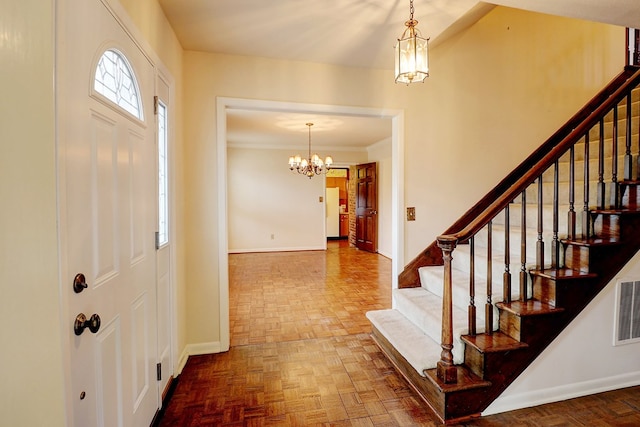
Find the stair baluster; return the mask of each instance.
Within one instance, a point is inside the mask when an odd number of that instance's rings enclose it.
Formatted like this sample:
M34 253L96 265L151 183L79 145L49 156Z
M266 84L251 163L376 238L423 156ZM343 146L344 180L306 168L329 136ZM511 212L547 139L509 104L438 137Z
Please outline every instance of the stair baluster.
M487 298L485 306L485 333L489 335L493 334L493 313L492 290L492 221L489 221L487 225L488 238L487 245L487 279L486 288Z
M544 252L543 229L543 190L542 173L538 178L538 202L537 206L538 210L537 231L536 254L536 269L540 270L544 269Z
M600 120L599 127L598 161L598 173L597 196L596 205L598 209L605 209L605 202L606 198L605 193L606 189L606 185L604 181L604 141L605 137L604 124L604 118Z
M457 243L457 239L444 236L438 237L438 245L442 251L444 263L444 280L443 299L442 318L441 357L437 364L436 368L437 378L444 383L448 384L457 382L457 370L453 362L453 328L452 305L452 253L455 248Z
M575 197L575 147L571 146L570 150L569 169L569 208L567 224L567 237L570 239L576 239L576 213L574 209Z
M583 172L583 200L582 223L582 238L587 240L590 236L590 225L589 202L589 164L590 160L589 153L590 140L589 136L589 132L587 132L584 137L584 149Z
M477 329L476 320L475 291L475 236L472 236L469 241L470 251L470 300L468 310L468 334L475 337Z
M632 173L633 157L631 153L632 135L632 100L631 93L629 93L626 98L626 125L625 146L624 169L624 173L623 180L632 180Z
M636 158L636 179L640 181L640 120L638 120L638 150ZM639 31L635 34L640 34L640 30L636 30Z
M503 301L507 303L511 302L511 284L510 261L510 212L509 205L507 205L504 210L505 220L505 250L504 257L505 267L505 271L503 275Z
M618 206L618 184L617 179L618 157L618 104L613 109L613 116L614 114L613 123L612 148L612 179L610 187L611 188L610 201L610 207L615 210Z
M551 246L551 268L559 268L560 244L558 238L559 218L559 164L557 160L554 164L554 182L553 205L552 239Z
M526 246L527 242L526 225L526 190L523 190L521 197L521 229L521 268L519 277L520 293L520 299L525 302L528 298L527 296L527 292L528 274L526 264Z

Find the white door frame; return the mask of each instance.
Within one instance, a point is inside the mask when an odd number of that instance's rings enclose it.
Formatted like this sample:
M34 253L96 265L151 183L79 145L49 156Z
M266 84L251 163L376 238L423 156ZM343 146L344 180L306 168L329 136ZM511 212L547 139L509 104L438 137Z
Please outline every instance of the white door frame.
M404 267L404 229L403 225L404 187L404 111L396 109L369 108L316 104L295 103L235 98L220 97L216 98L217 157L217 167L218 223L218 245L219 299L220 351L227 351L230 346L229 301L228 235L227 226L228 222L227 183L227 108L303 113L357 116L391 119L392 125L392 237L392 288L397 288L397 280L400 266Z

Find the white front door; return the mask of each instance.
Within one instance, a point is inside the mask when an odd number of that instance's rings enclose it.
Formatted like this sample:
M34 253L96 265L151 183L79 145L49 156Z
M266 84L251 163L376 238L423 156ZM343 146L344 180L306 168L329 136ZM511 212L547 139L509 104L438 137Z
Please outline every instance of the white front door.
M157 209L155 122L153 110L154 67L101 0L59 0L57 4L57 44L56 71L60 215L61 269L66 320L70 379L68 399L73 425L77 427L148 426L158 407L158 389L156 380L157 343L155 234ZM105 73L116 93L113 100L96 92L94 82L96 68L98 74ZM74 320L81 312L88 319L100 319L100 327L74 330ZM112 71L98 66L101 55L108 50L122 57L111 56ZM72 284L77 274L83 274L87 288L80 284L75 291ZM136 102L135 91L139 98L140 119L130 112ZM127 83L127 68L138 85ZM89 320L87 325L98 326Z

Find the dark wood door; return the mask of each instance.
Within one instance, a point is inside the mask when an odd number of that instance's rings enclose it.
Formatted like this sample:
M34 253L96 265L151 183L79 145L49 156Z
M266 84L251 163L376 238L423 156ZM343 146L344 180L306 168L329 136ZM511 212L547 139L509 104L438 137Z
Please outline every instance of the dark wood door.
M377 163L373 162L356 166L356 247L370 252L377 252Z

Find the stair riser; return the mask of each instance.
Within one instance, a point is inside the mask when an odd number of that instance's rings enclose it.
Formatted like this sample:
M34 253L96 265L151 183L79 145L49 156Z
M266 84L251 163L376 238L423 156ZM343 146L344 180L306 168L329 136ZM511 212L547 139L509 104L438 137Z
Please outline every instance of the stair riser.
M589 273L595 273L597 274L601 272L597 267L598 263L596 260L606 257L608 253L612 250L610 246L581 246L569 244L566 248L564 257L565 267L571 269Z
M593 227L594 236L605 238L619 239L623 241L631 239L640 225L640 219L622 214L605 212L593 214Z
M621 195L621 207L635 209L640 205L640 185L625 185L620 189Z
M584 299L580 296L592 295L594 291L593 281L588 279L580 280L557 280L537 275L533 277L533 298L556 307L571 308Z
M589 166L589 181L591 186L597 183L599 171L599 155L597 149L597 143L592 143L590 147L591 150L595 149L597 151L590 151ZM583 186L584 174L583 148L579 147L576 151L576 158L574 162L574 177L576 189ZM605 155L603 165L603 179L611 181L613 163L612 148L609 141L605 146ZM570 164L568 154L566 158L561 158L558 164L558 181L565 184L570 181ZM624 170L624 159L625 157L624 146L620 146L624 150L618 152L617 161L617 174L619 179L622 178ZM553 167L543 173L543 183L553 183L555 173Z
M521 342L529 344L535 344L534 341L538 339L540 330L554 330L554 324L558 318L558 314L553 314L534 316L519 316L513 313L501 310L500 315L500 331Z
M582 210L584 202L584 188L582 183L576 182L574 189L574 211ZM551 207L554 199L554 187L553 182L544 182L542 195L543 199L543 205ZM537 206L538 189L537 185L532 185L527 188L527 205L529 206L527 213L534 211ZM560 205L568 205L570 201L570 187L565 183L558 186L558 200ZM598 187L598 182L590 182L589 191L589 205L594 207L597 203ZM610 204L610 193L611 179L610 174L606 174L603 182L605 186L605 202ZM617 179L622 180L622 169ZM533 211L530 207L534 207Z
M504 366L505 362L505 352L482 352L472 346L468 345L465 349L465 363L470 370L476 375L482 379L487 379L485 373L492 372L500 372ZM526 353L526 349L511 350L510 356L521 353Z
M521 213L521 203L514 203L510 205L510 215L511 241L519 245L520 239ZM527 242L535 242L537 235L538 210L536 204L527 204L526 218L527 236ZM548 241L552 235L553 213L552 204L544 205L543 212L543 240ZM568 233L569 204L561 204L558 208L558 232L560 236L566 236ZM499 214L494 220L494 225L493 240L495 245L496 240L504 240L504 233L503 229L504 221L504 214ZM581 226L582 202L576 199L574 210L576 221L576 234L581 234ZM476 245L482 244L486 246L487 236L487 231L482 231L476 235Z
M441 297L443 293L443 286L442 267L438 270L432 269L421 269L420 276L424 288ZM467 311L470 301L470 295L468 281L462 285L452 286L452 298L454 306L463 310ZM487 299L486 288L486 280L478 276L476 283L475 304L478 310L484 310L484 305ZM503 301L502 289L503 290L502 272L498 275L494 276L493 285L492 302ZM518 276L514 275L512 278L512 291L513 299L517 299L518 287ZM494 329L497 329L498 325L497 320L498 313L497 308L494 311Z

